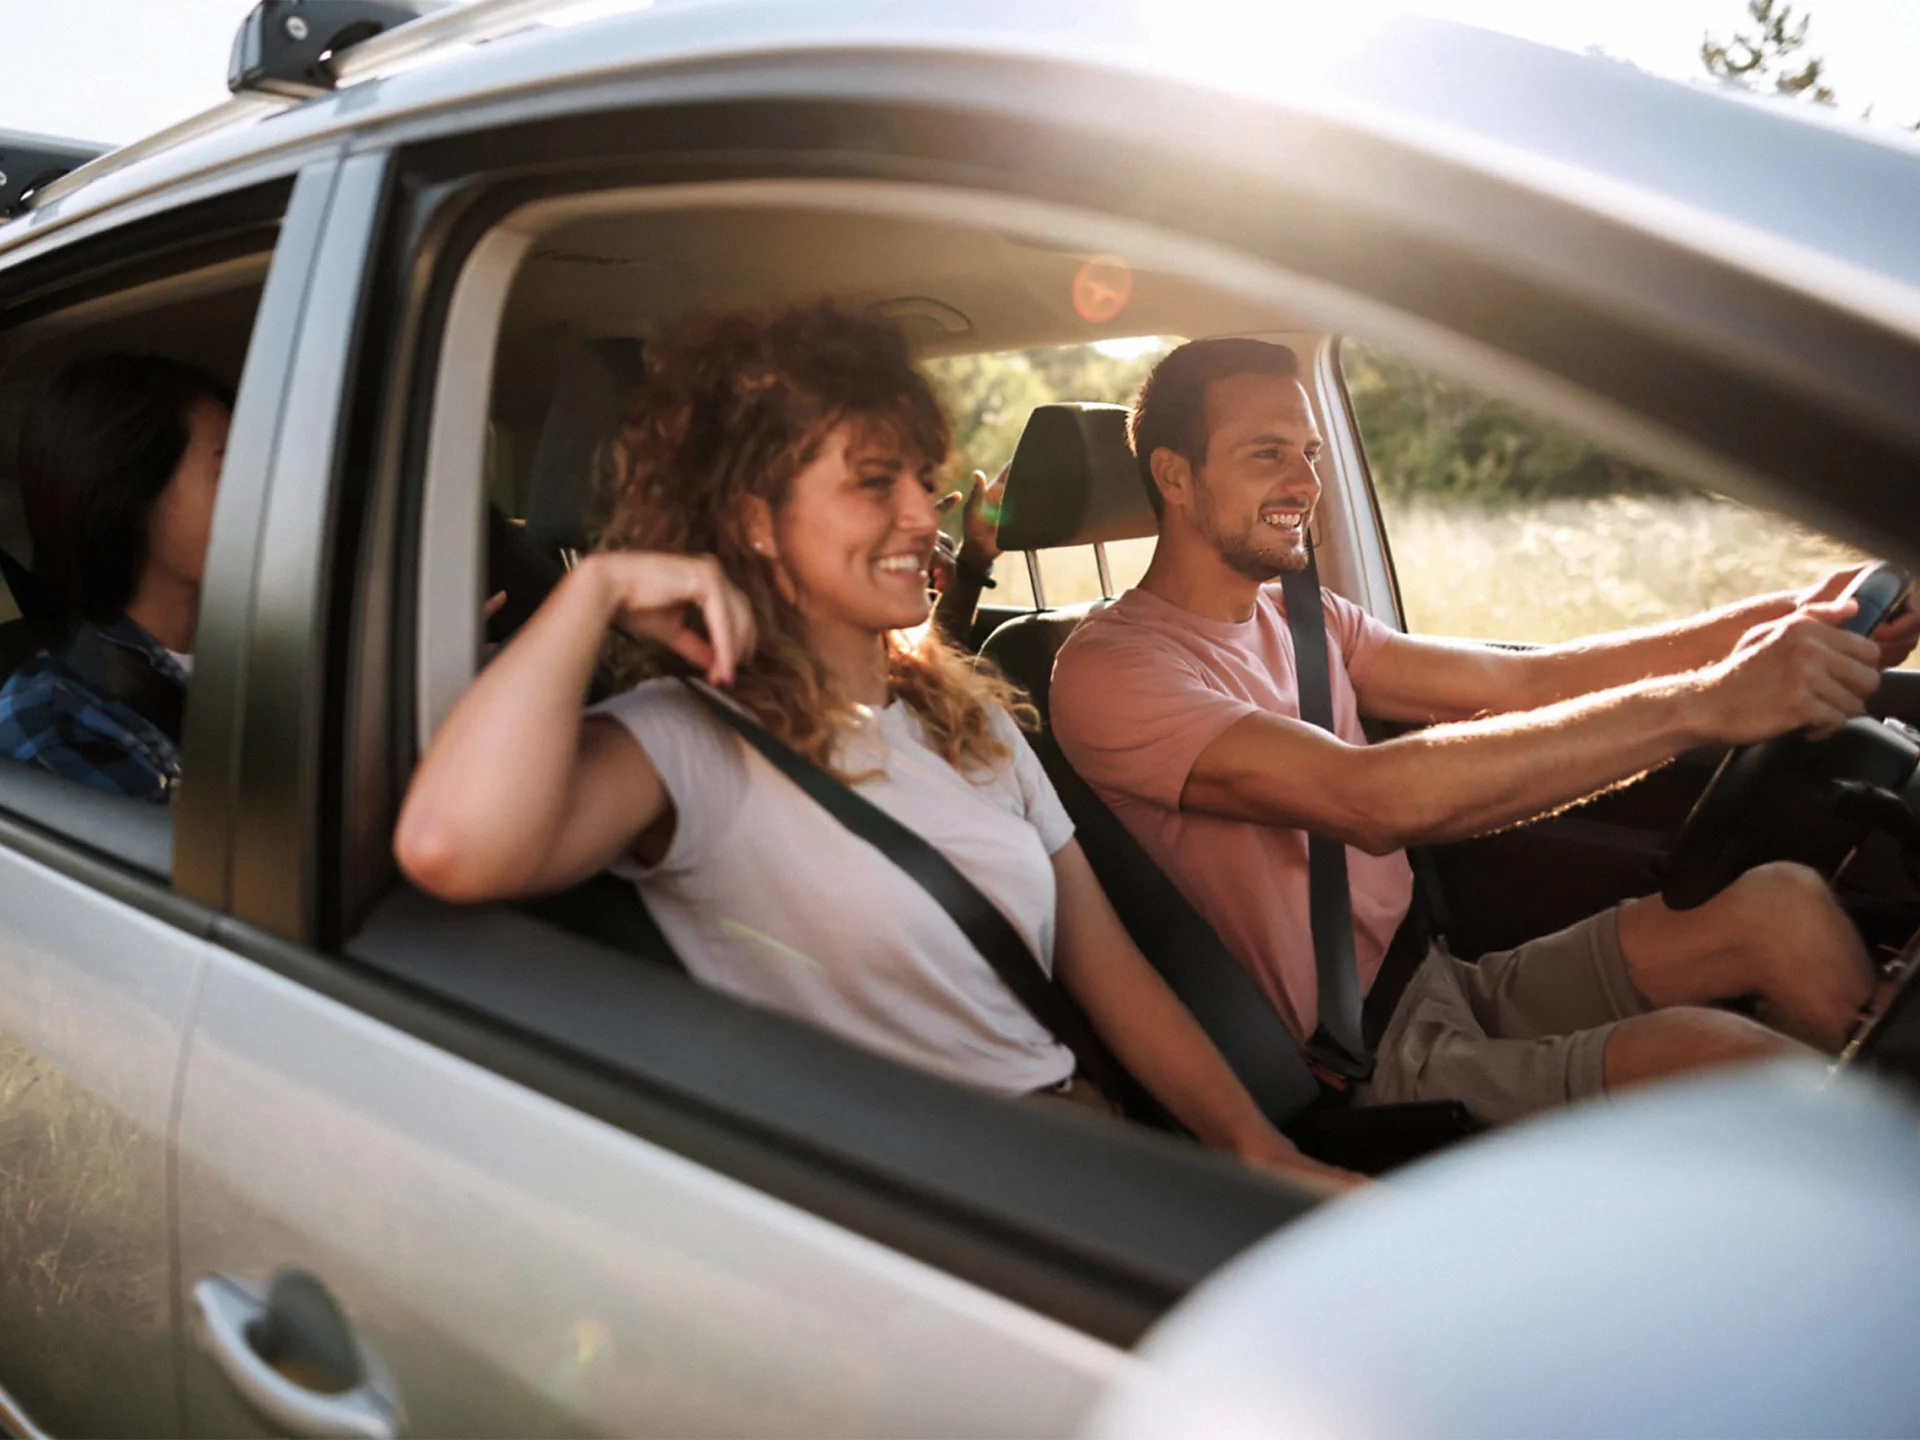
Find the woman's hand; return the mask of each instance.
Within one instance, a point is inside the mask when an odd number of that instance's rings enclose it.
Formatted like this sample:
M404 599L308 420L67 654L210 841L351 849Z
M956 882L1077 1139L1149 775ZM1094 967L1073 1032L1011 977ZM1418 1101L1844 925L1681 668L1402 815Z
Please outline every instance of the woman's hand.
M615 551L598 553L584 559L576 569L589 571L604 598L610 622L634 635L658 641L704 672L711 684L731 685L739 664L751 655L757 639L749 600L725 575L715 557ZM702 628L692 623L697 614Z
M1324 1199L1334 1198L1373 1183L1367 1176L1310 1159L1282 1135L1269 1129L1266 1135L1239 1149L1237 1153L1246 1164L1311 1192Z

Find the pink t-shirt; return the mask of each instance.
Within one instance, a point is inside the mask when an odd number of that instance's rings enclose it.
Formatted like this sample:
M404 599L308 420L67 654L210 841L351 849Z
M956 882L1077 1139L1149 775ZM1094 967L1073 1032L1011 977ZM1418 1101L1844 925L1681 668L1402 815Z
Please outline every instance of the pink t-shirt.
M1242 717L1263 711L1297 719L1300 713L1293 647L1279 584L1263 587L1251 618L1242 624L1202 618L1138 588L1087 619L1065 643L1056 661L1051 688L1052 726L1065 755L1260 982L1295 1035L1304 1039L1317 1024L1317 976L1311 936L1306 832L1182 811L1179 800L1193 765L1209 745ZM1412 871L1403 852L1378 857L1348 847L1355 943L1363 990L1369 987L1411 899ZM1324 590L1335 732L1348 743L1364 744L1355 689L1392 632L1352 603Z

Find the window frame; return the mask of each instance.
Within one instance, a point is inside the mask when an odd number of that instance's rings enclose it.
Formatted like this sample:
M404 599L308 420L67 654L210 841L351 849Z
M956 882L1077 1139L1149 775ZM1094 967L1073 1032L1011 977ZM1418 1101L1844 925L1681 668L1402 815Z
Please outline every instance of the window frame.
M253 569L250 537L234 522L260 484L253 441L277 412L283 377L276 346L261 341L295 318L305 287L299 283L300 253L317 232L324 208L300 197L292 176L251 174L214 186L200 185L127 215L113 214L44 241L0 252L0 329L31 324L141 288L186 279L233 260L269 256L238 392L222 497L210 543L197 639L195 697L182 738L182 771L196 776L169 808L112 796L25 767L0 773L0 841L71 878L191 931L205 935L224 900L224 817L233 796L219 758L233 743L228 714L218 699L229 674L220 639Z

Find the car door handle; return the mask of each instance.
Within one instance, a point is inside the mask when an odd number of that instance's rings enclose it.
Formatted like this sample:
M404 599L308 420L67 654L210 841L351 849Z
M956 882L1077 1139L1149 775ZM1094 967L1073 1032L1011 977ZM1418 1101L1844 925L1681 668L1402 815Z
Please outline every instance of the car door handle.
M290 1268L277 1272L264 1289L236 1277L218 1274L202 1277L193 1288L201 1344L240 1396L265 1418L291 1435L305 1437L344 1436L368 1440L397 1440L404 1432L405 1420L396 1389L383 1366L359 1345L343 1312L319 1280L306 1270Z

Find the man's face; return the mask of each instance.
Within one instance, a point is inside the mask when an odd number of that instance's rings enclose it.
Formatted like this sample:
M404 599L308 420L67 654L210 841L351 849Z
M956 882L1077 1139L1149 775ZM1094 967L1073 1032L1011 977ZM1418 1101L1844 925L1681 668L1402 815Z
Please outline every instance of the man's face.
M1305 390L1296 379L1265 375L1242 375L1212 382L1208 392L1208 439L1204 461L1193 473L1192 524L1230 566L1249 578L1263 582L1306 567L1308 526L1322 489L1314 467L1323 446Z

